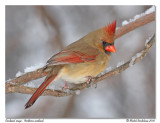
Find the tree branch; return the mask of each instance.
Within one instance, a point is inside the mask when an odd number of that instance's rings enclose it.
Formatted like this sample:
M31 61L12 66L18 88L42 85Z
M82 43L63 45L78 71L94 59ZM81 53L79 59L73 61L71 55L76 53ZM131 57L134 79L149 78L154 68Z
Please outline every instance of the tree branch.
M141 17L138 19L124 26L119 27L117 31L116 29L115 39L116 39L120 37L133 30L146 24L151 22L155 20L155 12L153 12L151 13Z
M118 74L123 71L125 70L136 63L140 60L143 59L144 55L145 57L151 47L155 41L155 35L152 36L152 37L145 47L142 51L138 53L128 61L122 65L114 69L109 72L105 73L106 74L99 76L101 77L98 77L93 80L92 80L90 84L85 83L78 85L77 85L73 88L69 89L69 91L65 92L60 90L56 90L46 89L43 93L42 95L44 96L47 95L60 97L64 96L68 96L71 95L76 94L77 91L82 90L89 87L93 84L95 84L108 77L114 75ZM5 84L9 87L7 88L6 89L6 93L11 93L15 92L27 94L33 94L37 88L32 88L23 86L19 86L7 83Z
M155 35L153 35L153 36L143 50L136 56L140 56L139 57L133 56L132 59L127 62L119 67L118 67L111 71L106 73L103 75L94 79L90 84L85 83L78 85L77 85L73 88L69 89L69 91L65 92L60 90L56 90L46 89L42 95L47 95L56 96L58 97L71 95L75 94L78 90L81 90L90 87L94 82L94 84L99 82L104 79L112 75L115 75L123 71L129 67L136 63L144 57L147 53L154 42L155 40ZM32 80L33 80L44 77L45 76L49 73L51 69L42 70L44 69L42 68L40 68L36 70L25 74L21 76L15 78L11 80L6 81L6 93L13 93L15 92L27 94L33 94L37 88L32 88L24 86L22 85L24 84ZM115 39L116 39L133 30L137 28L155 20L155 12L153 12L151 13L141 17L133 22L130 23L124 26L119 27L116 31Z

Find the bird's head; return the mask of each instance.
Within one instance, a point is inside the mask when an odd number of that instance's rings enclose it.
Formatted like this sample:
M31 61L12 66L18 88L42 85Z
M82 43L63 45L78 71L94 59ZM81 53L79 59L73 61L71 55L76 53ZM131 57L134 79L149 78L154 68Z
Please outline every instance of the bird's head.
M116 20L114 21L110 24L108 24L108 25L104 27L99 29L92 32L91 32L81 39L83 41L84 41L88 43L95 48L101 51L107 53L105 54L110 54L112 52L116 52L114 45L114 39L116 27Z

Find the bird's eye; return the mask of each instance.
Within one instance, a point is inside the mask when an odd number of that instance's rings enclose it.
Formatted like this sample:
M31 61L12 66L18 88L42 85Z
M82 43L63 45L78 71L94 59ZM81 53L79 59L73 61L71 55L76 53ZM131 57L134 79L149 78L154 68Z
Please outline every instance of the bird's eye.
M105 43L107 42L103 41L103 45L107 44Z

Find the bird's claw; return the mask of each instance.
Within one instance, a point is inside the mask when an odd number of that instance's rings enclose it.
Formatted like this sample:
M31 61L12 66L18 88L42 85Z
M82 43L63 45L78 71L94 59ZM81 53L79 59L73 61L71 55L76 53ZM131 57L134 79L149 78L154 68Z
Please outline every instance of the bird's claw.
M65 86L61 89L65 91L66 89L70 89L70 88L65 80Z
M89 86L93 80L94 82L95 78L95 77L88 76L88 78L86 82Z

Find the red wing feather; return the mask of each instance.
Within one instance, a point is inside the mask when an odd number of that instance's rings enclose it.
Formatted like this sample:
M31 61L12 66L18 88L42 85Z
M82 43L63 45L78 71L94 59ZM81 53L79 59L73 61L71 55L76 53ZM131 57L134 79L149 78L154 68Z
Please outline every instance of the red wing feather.
M59 53L55 55L50 59L49 59L47 63L49 64L47 65L56 65L63 64L78 63L89 62L95 60L97 55L98 54L94 55L92 54L96 52L95 51L89 54L91 54L91 55L79 51L74 51L64 50Z

